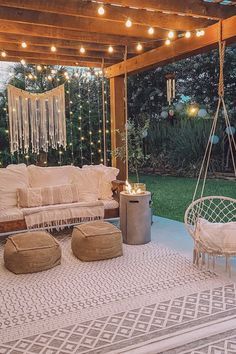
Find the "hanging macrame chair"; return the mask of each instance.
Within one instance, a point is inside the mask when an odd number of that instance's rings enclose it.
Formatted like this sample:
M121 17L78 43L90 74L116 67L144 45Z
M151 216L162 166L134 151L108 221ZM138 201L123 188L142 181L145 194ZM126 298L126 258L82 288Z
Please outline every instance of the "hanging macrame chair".
M212 137L215 133L221 107L226 126L226 132L228 137L230 153L231 153L235 179L236 177L236 165L235 161L236 151L236 144L234 138L234 133L231 126L224 99L224 81L223 72L225 49L225 42L222 42L221 37L219 41L219 47L220 69L218 94L219 94L217 109L213 121L206 149L200 170L192 202L186 210L184 219L186 227L194 242L193 263L201 267L206 264L205 255L209 255L207 264L209 269L209 260L212 255L213 270L214 269L216 256L222 256L226 257L226 270L230 273L230 256L236 256L236 200L225 196L204 196L203 197L212 149ZM196 196L199 190L201 191L200 198L196 200ZM202 185L201 189L199 187L202 178Z

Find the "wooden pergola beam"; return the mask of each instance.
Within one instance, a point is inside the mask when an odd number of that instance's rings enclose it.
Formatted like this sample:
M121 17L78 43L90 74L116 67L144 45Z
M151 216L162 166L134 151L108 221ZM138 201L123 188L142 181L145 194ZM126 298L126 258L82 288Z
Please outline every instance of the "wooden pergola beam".
M139 38L123 36L113 35L99 33L92 33L61 28L55 27L43 26L35 24L19 23L6 20L0 20L0 32L10 34L17 34L22 36L31 34L30 35L34 37L38 37L55 39L64 40L72 40L85 42L89 42L101 44L114 45L129 45L135 43L139 40L139 41L143 41L143 38Z
M205 29L205 35L202 37L194 37L189 40L182 38L175 41L169 46L165 46L165 45L147 52L129 59L125 63L124 61L107 68L105 71L106 76L111 78L112 77L123 75L125 71L129 74L146 70L156 66L167 64L171 60L178 60L210 49L217 45L219 38L219 24L217 23ZM236 15L230 18L222 21L222 39L228 41L234 41L236 38Z
M58 65L58 60L52 59L41 59L40 61L34 58L25 58L26 62L29 64L33 64L52 65L69 66L74 67L72 66L79 67L86 67L97 68L101 68L102 66L101 62L80 61L76 64L70 61L64 60L60 60L60 62ZM8 62L19 63L22 58L18 56L17 58L16 56L12 57L8 56L7 58L2 58L1 57L0 62L3 61Z
M0 6L0 20L5 20L18 23L22 23L45 26L55 28L60 28L73 30L78 31L85 31L91 33L97 33L121 36L144 38L150 39L150 36L147 31L144 27L138 24L133 24L132 28L128 28L122 23L114 22L98 19L82 17L52 13L36 11ZM151 37L156 39L161 38L165 38L167 35L167 31L159 28L156 28L154 35Z
M123 59L123 54L121 50L121 52L117 51L110 54L106 51L100 52L102 51L96 51L86 50L85 54L80 54L79 47L77 49L59 48L57 48L57 50L56 54L62 56L74 56L78 58L85 58L87 57L92 58L96 58L100 60L104 59L117 61ZM21 44L9 43L1 42L0 40L0 48L4 49L6 52L11 51L16 51L20 53L25 53L27 50L27 53L40 53L38 54L44 53L44 55L51 55L52 53L50 49L50 47L45 48L44 46L40 46L32 44L28 44L27 48L22 48Z
M82 46L86 46L86 50L96 51L100 51L100 52L108 50L109 45L90 42L85 42L81 41L52 38L42 37L34 37L30 35L26 35L6 33L0 33L0 42L2 43L2 47L4 50L5 43L14 44L20 44L23 40L30 45L38 46L42 46L50 48L52 43L58 48L78 49ZM124 53L124 46L114 46L114 52ZM128 45L128 53L138 53L134 45ZM154 46L150 44L144 45L143 46L150 49Z
M93 62L97 63L98 62L102 62L102 58L91 58L87 56L82 58L83 57L77 56L67 56L56 54L40 53L30 52L24 51L20 53L16 51L9 50L7 53L9 57L14 57L18 58L21 57L21 59L27 59L31 58L39 61L37 62L40 63L44 60L51 60L57 61L57 65L60 65L60 61L64 61L71 62L73 65L77 62ZM105 63L108 64L113 62L114 64L114 60L110 59L105 59Z
M231 5L219 5L221 4L203 2L202 0L185 0L181 1L177 0L122 0L103 0L103 3L108 4L116 4L120 6L127 7L132 7L142 9L147 9L155 11L165 12L168 14L179 14L183 15L209 19L213 19L217 20L226 18L232 16L236 14L236 7Z
M71 0L58 0L54 1L52 0L47 2L35 0L1 0L0 5L10 7L47 12L70 15L89 18L113 21L122 23L122 25L127 18L131 18L133 23L146 26L150 26L178 30L193 30L198 28L205 27L212 23L208 19L196 18L185 16L185 17L174 14L164 14L158 11L148 11L145 9L132 9L134 8L107 5L103 16L99 17L97 13L98 4L91 2L83 2Z

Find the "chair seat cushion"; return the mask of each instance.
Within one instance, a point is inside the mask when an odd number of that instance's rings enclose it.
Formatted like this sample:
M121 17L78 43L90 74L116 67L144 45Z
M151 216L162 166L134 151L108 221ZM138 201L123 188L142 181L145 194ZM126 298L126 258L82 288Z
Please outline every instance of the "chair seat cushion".
M197 223L196 232L196 239L206 248L215 252L224 253L229 253L236 254L236 222L220 223L213 223L206 220L207 219L200 218Z
M56 240L48 233L44 231L35 231L33 232L27 232L14 235L8 238L4 250L4 260L6 268L16 274L28 273L32 273L41 271L49 269L61 263L61 250L60 246Z
M121 231L116 227L110 223L102 221L95 221L78 225L74 227L72 235L71 247L73 252L76 257L83 261L90 261L103 260L112 258L120 256L123 254L122 249L122 238Z

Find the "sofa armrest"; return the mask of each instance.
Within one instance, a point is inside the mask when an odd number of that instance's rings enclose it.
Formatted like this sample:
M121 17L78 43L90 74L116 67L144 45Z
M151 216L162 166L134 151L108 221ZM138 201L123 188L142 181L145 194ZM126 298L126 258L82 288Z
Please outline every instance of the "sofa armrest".
M117 201L119 202L120 198L120 192L121 192L125 190L125 186L126 182L125 181L115 180L113 181L112 182L112 186L113 198Z

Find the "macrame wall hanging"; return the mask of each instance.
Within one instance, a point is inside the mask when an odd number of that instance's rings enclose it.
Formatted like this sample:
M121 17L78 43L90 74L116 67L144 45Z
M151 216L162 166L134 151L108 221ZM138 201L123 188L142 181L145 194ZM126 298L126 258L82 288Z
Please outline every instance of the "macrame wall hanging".
M17 152L26 153L30 150L34 153L39 153L40 150L47 152L49 147L56 149L60 147L66 149L66 130L65 107L65 98L64 85L62 85L49 91L42 93L30 93L8 84L8 99L9 121L10 145L10 149L11 153Z

